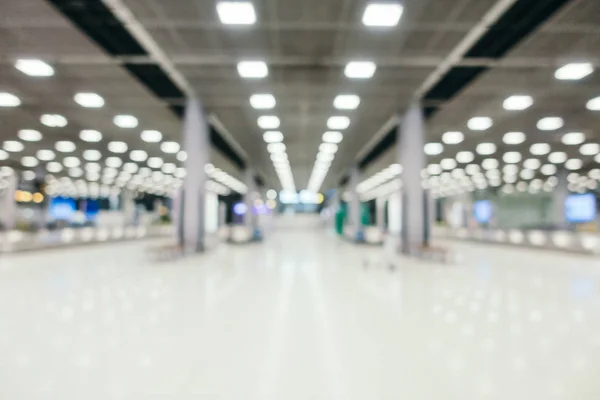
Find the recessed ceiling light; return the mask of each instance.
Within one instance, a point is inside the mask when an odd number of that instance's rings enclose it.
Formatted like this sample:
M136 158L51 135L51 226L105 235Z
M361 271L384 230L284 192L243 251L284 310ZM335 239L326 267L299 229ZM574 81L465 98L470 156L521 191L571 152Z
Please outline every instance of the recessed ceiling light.
M263 140L267 143L278 143L283 141L284 137L284 135L279 131L268 131L263 134Z
M397 25L403 13L403 7L401 4L391 3L372 3L367 5L364 12L362 21L365 26L374 27L392 27Z
M533 103L533 99L531 96L523 95L516 95L506 98L503 104L504 109L509 110L524 110L530 107Z
M173 163L165 163L161 168L161 169L164 174L172 174L177 170L177 166Z
M267 149L270 154L271 153L280 154L278 153L283 153L286 151L286 147L285 144L281 143L272 143L267 146Z
M523 162L524 169L525 168L532 170L535 170L539 168L540 168L541 164L540 160L536 159L528 159Z
M90 162L85 165L85 168L87 172L99 173L102 169L102 166L98 163L94 162Z
M90 108L102 108L105 103L103 98L97 94L93 93L86 92L84 93L77 93L74 97L75 102L76 102L83 107Z
M559 68L555 73L555 78L561 80L579 80L591 74L594 70L594 69L591 63L571 63Z
M8 160L7 159L11 156L4 150L0 150L0 161ZM2 170L0 170L0 175L2 172Z
M35 157L27 156L26 156L21 158L21 163L24 167L31 168L36 167L39 163L39 162Z
M578 159L568 159L565 164L565 168L569 170L578 170L582 168L583 164L582 160Z
M567 154L564 152L554 152L550 154L549 153L548 159L551 163L556 164L564 163L568 158Z
M496 169L499 167L499 162L497 159L489 158L488 159L484 159L482 162L482 167L487 170L491 170Z
M329 143L322 143L319 147L319 152L322 153L330 154L334 154L336 153L338 149L338 145L337 144Z
M323 142L328 143L338 144L339 143L343 140L343 135L341 132L337 131L328 131L323 134L322 138Z
M461 132L454 131L450 131L443 134L442 139L443 142L450 145L463 143L464 138L464 134Z
M344 116L333 116L328 119L327 123L327 127L332 130L342 130L347 128L350 124L350 120L348 117Z
M279 152L281 153L276 152L272 152L270 156L271 160L275 163L282 163L286 165L289 165L288 157L286 153L284 152ZM272 150L277 150L277 148L273 149L272 147Z
M520 162L522 158L521 154L518 152L508 152L503 155L503 162L512 164Z
M456 160L460 163L466 164L472 162L475 158L473 153L469 151L462 151L456 154Z
M119 157L111 156L112 157L108 157L105 161L105 163L107 167L117 169L115 168L120 168L123 163L121 159ZM104 174L106 175L107 174L107 170L105 168ZM116 171L111 173L112 174L116 175Z
M78 178L82 176L83 176L83 171L81 168L77 167L72 167L74 168L70 168L68 172L69 176L73 177L74 178ZM85 194L85 191L84 192Z
M566 145L578 145L583 143L586 139L585 134L580 132L571 132L563 135L561 139L562 143Z
M471 175L475 175L480 173L480 168L478 165L474 164L468 164L465 169L468 174ZM454 174L457 171L453 171ZM458 171L460 171L459 169Z
M102 139L102 135L99 131L95 130L82 130L79 135L80 139L86 142L100 142Z
M31 142L36 142L41 140L42 139L42 135L39 131L30 129L23 129L18 132L18 136L21 140Z
M256 15L253 4L251 2L243 1L222 1L217 4L217 12L221 23L229 25L251 25L256 23Z
M57 114L45 114L40 117L40 122L45 125L49 127L63 127L67 125L67 120L64 116Z
M16 96L10 93L4 92L0 92L0 107L16 107L20 105L21 103L20 99Z
M330 153L327 153L319 152L316 157L317 161L331 161L335 158L334 154Z
M90 149L84 151L82 156L84 160L91 161L97 161L101 159L102 155L100 151L92 149Z
M587 109L591 111L600 111L600 96L599 96L588 101L586 105Z
M444 149L444 146L440 143L435 142L433 143L429 143L425 144L424 149L424 153L431 156L438 155L442 153Z
M161 142L160 149L165 153L170 154L174 154L180 151L180 147L179 143L172 141L167 141L162 143Z
M346 77L356 79L367 79L372 77L376 71L376 67L375 63L368 61L352 61L347 64L345 68L345 72Z
M551 146L549 144L545 143L537 143L532 145L531 144L530 150L531 154L536 155L544 155L548 154L551 150Z
M493 125L493 121L491 118L487 117L474 117L469 120L467 124L469 129L471 130L478 131L483 131L488 129Z
M71 156L69 157L65 157L63 161L63 165L68 168L73 168L77 167L81 164L80 160L76 157Z
M517 166L513 164L507 164L509 165L505 165L502 170L503 174L507 176L513 176L517 174L519 170L518 166Z
M442 159L440 162L440 166L445 170L451 170L457 167L457 163L456 160L449 158L445 159Z
M537 124L537 127L539 130L548 131L556 130L562 128L564 125L564 121L562 118L558 117L547 117L540 119Z
M139 168L137 164L130 162L123 164L123 171L124 171L131 174L135 174L138 170Z
M268 115L270 116L260 116L257 121L258 125L261 129L275 129L279 128L280 124L280 119L276 116L272 116Z
M347 110L351 110L355 109L359 106L360 102L360 97L356 95L338 95L334 100L334 107L338 109Z
M183 162L185 162L187 159L187 152L182 150L178 152L176 157L178 161Z
M442 167L438 164L429 164L427 168L427 173L430 175L438 175L442 173L443 171Z
M535 176L535 171L528 169L523 169L520 174L520 177L525 180L530 180L534 178Z
M526 135L522 132L507 132L503 137L503 142L508 145L517 145L523 143L526 139Z
M60 152L67 153L69 153L75 151L76 147L75 143L71 141L57 141L55 145L55 149Z
M141 132L141 139L146 142L151 143L156 143L161 141L162 139L162 133L156 130L145 130Z
M275 107L276 101L273 95L269 94L255 94L250 97L250 103L253 108L258 109L271 109Z
M21 142L9 140L10 141L5 141L3 144L3 149L9 152L19 152L23 151L24 147L24 146Z
M497 150L497 146L493 143L479 143L476 148L476 152L481 155L489 155L494 154Z
M158 157L150 157L147 162L147 163L150 168L156 169L161 168L161 167L163 164L164 163L162 159Z
M60 173L63 169L63 165L58 162L49 162L46 166L47 171L53 173Z
M114 117L113 121L116 126L123 128L134 128L138 126L138 119L135 117L131 115L118 115Z
M542 174L549 176L555 175L557 171L557 167L555 165L549 164L547 164L542 166L541 171Z
M600 144L596 143L589 143L582 145L580 148L580 152L582 155L591 156L596 155L600 153Z
M51 150L45 149L41 149L36 152L36 157L41 161L50 161L54 159L55 157L55 153Z
M108 143L108 150L113 153L124 153L128 150L128 146L125 142L121 141L113 141Z
M241 77L246 78L263 78L268 76L268 68L266 63L262 61L240 61L237 66L238 71Z
M20 59L15 63L15 67L20 71L27 75L37 77L46 77L54 75L54 69L48 64L40 60L36 59Z

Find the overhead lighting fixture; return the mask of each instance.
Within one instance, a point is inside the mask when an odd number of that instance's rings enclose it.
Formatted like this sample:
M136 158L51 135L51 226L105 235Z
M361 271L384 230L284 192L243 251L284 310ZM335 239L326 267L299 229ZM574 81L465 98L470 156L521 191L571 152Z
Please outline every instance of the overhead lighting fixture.
M180 151L180 147L179 143L172 141L167 141L162 143L161 142L160 149L165 153L170 154L174 154Z
M566 162L568 158L567 154L564 152L554 152L550 154L549 153L548 159L551 163L556 164L560 164Z
M456 159L457 161L464 164L467 164L473 161L475 157L473 153L469 151L462 151L458 153L457 152Z
M403 7L401 4L393 3L385 3L371 3L366 6L363 16L362 21L365 26L374 27L390 27L397 26L402 15L403 11Z
M29 142L37 142L41 140L43 136L42 135L39 131L31 129L23 129L18 132L18 136L21 140Z
M60 152L65 153L70 153L75 151L76 147L75 143L71 141L59 141L55 143L55 149Z
M27 75L35 77L46 77L54 75L54 69L48 64L38 59L20 59L16 61L15 66L17 69Z
M491 118L487 117L473 117L468 121L467 125L470 130L477 131L483 131L488 129L493 126L493 121Z
M279 128L280 124L280 119L276 116L272 116L268 115L270 116L260 116L257 121L258 125L261 129L275 129Z
M269 94L255 94L250 97L250 103L253 108L258 109L271 109L275 107L276 101L273 95Z
M184 162L188 159L187 152L182 150L178 152L176 156L177 160L181 162Z
M319 152L316 157L317 161L329 162L333 160L335 158L334 154L330 153L327 153Z
M322 143L319 147L319 152L322 153L330 154L334 154L337 152L338 148L337 144L329 143Z
M108 143L108 150L113 153L124 153L128 150L128 146L125 142L121 141L113 141Z
M108 157L105 161L105 163L107 167L116 169L121 167L123 163L121 159L119 157L111 156L113 157ZM104 174L106 175L107 174L107 170L105 168ZM116 175L116 171L111 173Z
M442 153L444 149L444 147L441 143L433 142L434 143L429 143L425 144L424 148L424 152L426 155L433 156L438 155Z
M359 106L360 102L360 97L356 95L338 95L334 100L334 107L338 109L345 110L354 110Z
M49 162L46 166L47 171L53 173L60 173L63 169L63 165L58 162Z
M328 119L327 123L327 127L332 130L342 130L348 128L350 124L350 120L348 117L344 116L333 116Z
M141 132L141 138L144 142L151 143L156 143L161 141L162 139L162 133L156 130L145 130Z
M116 126L123 128L134 128L138 126L138 119L135 117L131 115L118 115L114 117L113 121Z
M74 97L75 102L76 102L83 107L90 108L99 108L103 107L105 103L103 98L99 95L95 93L85 92L83 93L77 93Z
M517 145L523 143L526 139L526 135L522 132L507 132L503 137L503 142L508 145Z
M284 135L279 131L268 131L263 134L263 140L267 143L278 143L283 141L284 137Z
M82 155L83 159L87 161L97 161L101 159L102 158L102 154L100 151L92 149L88 149L90 150L85 150Z
M504 100L503 105L505 110L513 111L517 111L524 110L530 107L533 103L533 97L526 95L515 95L511 96Z
M161 167L163 164L164 163L162 159L158 157L150 157L147 162L147 163L150 168L157 169L161 168Z
M551 176L555 175L557 171L557 167L554 165L550 164L546 164L541 167L541 173L547 176Z
M82 130L79 135L80 139L86 142L97 143L95 142L100 142L102 139L102 135L99 131L95 130Z
M464 134L461 132L454 131L450 131L445 133L444 133L442 137L442 141L446 144L453 145L462 143L464 140Z
M81 164L80 160L76 157L71 156L69 157L65 157L63 161L63 165L68 168L72 168L79 167L80 163Z
M228 25L252 25L256 23L256 15L253 4L247 1L222 1L217 4L217 12L221 23Z
M588 143L583 145L582 145L579 150L582 155L590 156L594 156L600 153L600 144L596 143Z
M457 163L456 160L449 158L445 159L442 159L440 162L440 166L445 170L451 170L457 167Z
M36 152L36 157L41 161L50 161L54 159L55 157L55 153L51 150L45 149L41 149Z
M21 158L21 164L25 167L29 168L33 168L37 166L39 163L39 161L34 157L28 156L26 156Z
M599 96L588 101L586 105L587 109L591 111L600 111L600 96Z
M165 163L161 168L161 169L164 174L173 174L177 170L177 166L173 163Z
M578 159L568 159L565 164L565 168L572 171L581 169L583 167L583 163L582 160Z
M50 127L63 127L67 125L67 120L64 116L57 114L45 114L40 117L40 122L44 125Z
M286 151L286 147L285 144L281 143L272 143L267 146L267 149L270 154L271 153L276 154L283 153Z
M558 69L555 73L555 78L561 80L578 80L582 79L591 74L594 70L592 63L571 63L563 66Z
M586 139L585 134L580 132L571 132L564 134L561 139L561 142L566 145L578 145L584 143Z
M9 141L5 141L3 144L3 149L8 152L20 152L24 150L24 146L21 142L10 140Z
M373 77L376 70L376 66L375 63L368 61L351 61L346 65L344 73L345 73L346 77L354 79L367 79Z
M538 143L531 145L530 150L531 154L540 156L548 154L551 150L551 146L549 144L545 143Z
M337 131L328 131L323 134L322 138L323 142L328 143L339 144L343 139L343 135L341 132Z
M10 93L4 92L0 92L0 107L16 107L20 105L21 103L20 99L16 96Z
M562 118L558 117L547 117L540 119L537 123L537 127L539 130L546 131L551 131L559 129L563 127L564 125L564 121Z
M238 72L242 78L248 78L253 79L262 78L268 76L268 68L266 63L262 61L240 61L237 66Z
M482 167L487 170L493 170L498 168L499 166L499 161L496 159L491 158L487 158L482 161Z
M497 146L493 143L479 143L476 148L476 152L480 155L489 155L494 154L497 150Z
M536 170L536 169L540 168L541 164L540 160L536 159L528 159L523 162L523 164L524 168L532 170Z
M438 175L442 173L443 171L442 167L438 164L431 164L427 166L427 173L430 175Z
M503 160L505 163L514 164L519 162L523 159L522 158L521 154L518 152L508 152L503 155Z

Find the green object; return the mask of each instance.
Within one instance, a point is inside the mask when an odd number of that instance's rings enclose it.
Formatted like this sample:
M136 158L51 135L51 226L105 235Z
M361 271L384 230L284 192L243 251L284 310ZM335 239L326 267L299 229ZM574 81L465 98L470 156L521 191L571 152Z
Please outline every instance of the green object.
M344 224L346 217L347 209L347 205L345 204L341 204L335 216L335 229L337 234L341 236L343 233Z

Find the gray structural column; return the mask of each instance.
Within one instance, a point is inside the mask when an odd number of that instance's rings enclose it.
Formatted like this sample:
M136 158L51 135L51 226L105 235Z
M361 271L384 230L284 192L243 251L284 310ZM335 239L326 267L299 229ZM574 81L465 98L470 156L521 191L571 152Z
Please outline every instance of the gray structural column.
M426 241L426 234L431 231L427 225L429 221L425 214L425 197L422 185L421 171L425 168L426 161L424 151L425 131L423 114L420 104L415 103L410 106L402 120L398 129L397 152L397 160L403 167L402 179L403 185L400 193L402 201L402 228L401 233L403 253L410 253L414 247L423 245Z
M553 203L553 215L552 220L554 224L558 227L566 227L567 223L565 213L565 201L569 195L568 184L568 171L564 170L560 170L557 174L558 181L557 185L552 193Z
M360 199L360 195L357 189L360 183L361 175L359 168L356 166L351 169L350 174L349 187L351 195L351 198L349 206L349 221L353 229L354 238L357 238L358 233L361 231L361 227L360 208L361 204Z
M183 144L188 156L185 163L187 175L184 182L182 216L182 227L180 241L186 252L201 252L205 250L205 218L206 186L207 178L204 166L209 162L209 148L210 148L208 123L201 102L197 99L191 98L187 100L183 130Z
M380 197L376 199L376 216L375 214L376 224L377 228L382 232L385 231L385 210L386 198Z
M7 230L14 229L16 225L17 203L16 205L15 195L18 185L18 178L14 172L4 178L7 185L0 197L0 217L2 223Z
M247 191L244 195L244 202L247 208L246 212L244 216L244 225L248 228L253 230L256 226L256 219L252 211L254 203L255 197L256 187L255 189L254 172L252 168L246 168L244 172L244 183L247 187Z

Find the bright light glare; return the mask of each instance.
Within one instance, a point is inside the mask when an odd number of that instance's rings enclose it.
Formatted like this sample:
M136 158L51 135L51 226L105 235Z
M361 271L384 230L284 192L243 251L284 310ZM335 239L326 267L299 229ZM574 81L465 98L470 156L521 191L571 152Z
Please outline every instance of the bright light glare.
M466 164L472 162L474 159L474 155L472 152L468 151L462 151L458 153L457 152L456 159L458 162Z
M67 125L67 120L64 116L57 114L45 114L40 117L40 122L45 125L49 127L63 127Z
M99 131L95 130L82 130L80 133L80 139L86 142L100 142L102 139L102 135Z
M564 125L564 121L562 118L558 117L547 117L540 119L537 124L537 127L539 130L548 131L556 130L562 128Z
M600 144L596 143L589 143L582 145L580 148L580 154L588 156L592 156L596 155L600 153Z
M493 121L491 118L487 117L474 117L469 120L467 124L469 129L471 130L478 131L483 131L488 129L493 125Z
M70 153L75 151L76 147L75 143L74 143L70 141L57 141L55 145L55 149L60 152L65 153Z
M403 13L403 6L399 4L389 3L371 3L373 4L368 4L363 15L362 21L365 26L374 27L392 27L397 25Z
M350 120L348 117L344 116L333 116L328 119L327 123L327 127L332 130L340 130L348 128L350 124Z
M273 95L269 94L255 94L250 97L250 103L253 108L258 109L271 109L275 107L276 101Z
M360 100L359 96L355 95L338 95L334 100L334 107L338 109L348 110L352 110L357 108L360 104Z
M104 106L105 102L103 98L95 93L91 93L85 92L83 93L77 93L74 97L75 102L76 102L83 107L90 108L100 108Z
M180 151L180 147L179 143L172 141L167 141L162 143L161 143L160 147L162 152L169 154L174 154Z
M222 1L217 4L217 11L220 20L223 24L232 25L251 25L256 23L256 14L252 3L244 1L239 2L229 1Z
M42 139L42 135L39 131L31 129L23 129L18 132L18 136L21 140L31 142L37 142L41 140Z
M283 153L285 152L286 148L285 144L281 143L272 143L267 146L267 149L269 151L267 152L276 154Z
M594 70L594 69L591 63L570 63L558 69L555 73L555 78L561 80L579 80L591 74Z
M322 143L319 147L319 152L322 153L330 154L334 154L337 152L338 148L339 147L335 144L331 143Z
M108 143L108 149L110 152L117 153L124 153L128 150L128 146L125 142L119 141L113 141Z
M239 73L241 77L246 78L263 78L268 76L268 68L265 62L261 61L243 61L238 63L237 68Z
M553 152L548 156L548 160L552 163L554 164L558 164L566 162L568 158L567 154L564 152Z
M144 142L151 143L156 143L161 141L162 139L162 133L156 130L145 130L141 132L141 138Z
M599 96L588 101L586 105L587 109L591 111L600 111L600 96Z
M463 143L464 138L464 134L461 132L451 131L443 134L442 139L443 142L450 145Z
M118 115L114 117L113 121L116 126L123 128L133 128L137 127L138 123L138 122L137 118L131 115Z
M520 162L522 158L521 154L518 152L508 152L504 154L503 158L503 162L512 164Z
M368 61L352 61L347 64L345 68L345 73L346 77L356 79L367 79L372 77L376 71L376 67L375 63Z
M548 154L551 150L551 146L549 144L545 143L537 143L532 145L531 144L530 150L531 154L536 155L544 155Z
M45 149L41 149L36 152L36 157L41 161L50 161L54 159L55 157L55 153L51 150Z
M442 153L444 149L444 146L440 143L435 142L433 143L429 143L425 144L424 149L425 154L431 156L438 155Z
M494 154L497 150L497 146L493 143L479 143L476 148L476 152L481 155L489 155Z
M339 143L343 140L343 135L341 132L337 131L328 131L323 134L322 138L323 142L328 143L338 144Z
M16 107L20 105L21 103L20 99L16 96L10 93L4 92L0 92L0 107Z
M580 132L571 132L564 134L561 139L561 142L566 145L578 145L583 143L586 139L585 134Z
M508 97L503 103L504 110L508 110L515 111L524 110L530 107L533 103L533 99L531 96L523 95L516 95Z
M15 67L20 71L27 75L37 77L46 77L54 75L54 69L48 64L38 59L20 59L15 63Z
M283 141L284 137L284 135L279 131L268 131L263 134L263 140L267 143L278 143Z
M102 155L100 151L92 149L88 149L83 152L83 159L87 160L88 161L97 161L101 159Z
M280 124L280 119L276 116L260 116L257 121L258 125L261 129L275 129L279 128Z
M505 134L503 138L503 142L508 145L517 145L523 143L526 139L526 135L522 132L509 132Z

